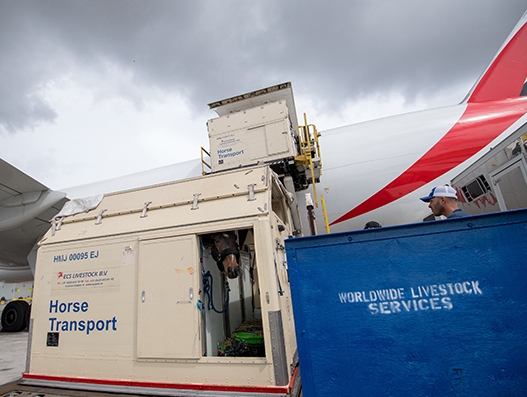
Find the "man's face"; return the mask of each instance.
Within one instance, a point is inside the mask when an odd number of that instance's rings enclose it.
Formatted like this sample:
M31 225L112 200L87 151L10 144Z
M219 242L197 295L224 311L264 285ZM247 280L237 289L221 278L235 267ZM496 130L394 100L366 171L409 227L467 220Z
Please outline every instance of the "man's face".
M434 216L438 216L442 215L443 211L443 208L442 197L433 197L429 202L428 206L431 210L434 215Z

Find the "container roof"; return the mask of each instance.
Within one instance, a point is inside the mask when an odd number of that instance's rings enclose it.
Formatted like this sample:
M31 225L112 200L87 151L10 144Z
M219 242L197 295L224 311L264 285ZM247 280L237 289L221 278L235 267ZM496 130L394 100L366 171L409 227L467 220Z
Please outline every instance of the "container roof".
M298 131L298 123L291 82L284 83L228 98L210 103L208 105L210 109L215 111L220 117L223 116L280 100L285 100L288 108L290 117L295 133Z

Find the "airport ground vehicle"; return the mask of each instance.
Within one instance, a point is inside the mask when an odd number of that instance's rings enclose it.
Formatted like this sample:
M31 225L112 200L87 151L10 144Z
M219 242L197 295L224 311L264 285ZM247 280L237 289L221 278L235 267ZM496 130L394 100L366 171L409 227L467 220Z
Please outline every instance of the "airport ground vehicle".
M472 214L478 214L525 208L527 208L527 125L524 124L456 177L452 179L452 186L457 190L460 207L466 212Z

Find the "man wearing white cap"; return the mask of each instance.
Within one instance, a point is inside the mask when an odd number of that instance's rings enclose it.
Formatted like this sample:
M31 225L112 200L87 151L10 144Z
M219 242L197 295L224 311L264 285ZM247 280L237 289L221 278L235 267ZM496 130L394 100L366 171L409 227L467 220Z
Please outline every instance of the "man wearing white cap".
M420 198L423 202L429 203L429 207L434 215L435 217L442 215L449 219L470 216L458 208L456 190L450 186L446 185L441 185L433 188L428 196Z

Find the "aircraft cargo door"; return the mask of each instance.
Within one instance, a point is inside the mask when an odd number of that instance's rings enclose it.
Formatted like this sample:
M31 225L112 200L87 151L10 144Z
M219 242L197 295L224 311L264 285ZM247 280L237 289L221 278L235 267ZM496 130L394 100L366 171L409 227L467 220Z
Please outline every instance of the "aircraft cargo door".
M196 306L198 268L195 235L185 236L141 241L139 249L138 310L137 343L137 358L175 359L180 358L199 358L198 310Z

